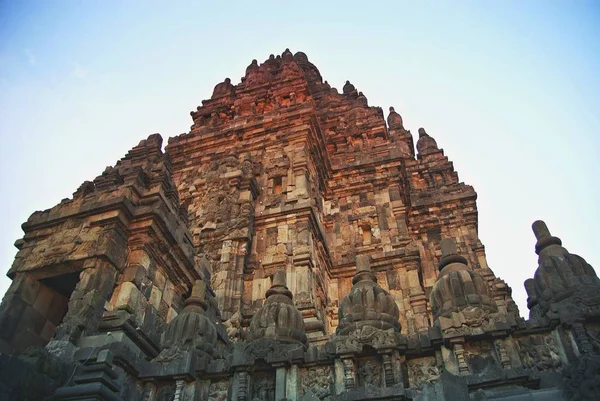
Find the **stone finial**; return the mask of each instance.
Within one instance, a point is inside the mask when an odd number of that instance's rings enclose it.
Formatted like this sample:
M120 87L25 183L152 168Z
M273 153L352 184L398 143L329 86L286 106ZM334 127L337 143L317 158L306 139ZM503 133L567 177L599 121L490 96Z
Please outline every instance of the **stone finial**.
M445 238L441 240L440 245L442 253L442 258L457 254L457 250L455 242L451 239L449 238Z
M399 311L394 299L390 294L379 286L377 282L377 276L371 270L370 264L371 260L370 256L366 255L358 255L356 258L356 273L352 281L353 286L349 294L341 301L338 313L339 323L337 331L338 334L345 335L364 326L371 326L385 330L392 328L396 331L400 331L401 327L398 321L399 315Z
M532 228L535 236L538 240L545 237L551 236L550 232L545 222L541 220L537 220L532 224Z
M292 305L293 295L286 285L286 272L283 270L279 270L273 275L273 279L271 287L267 290L265 295L266 299L266 302L281 302Z
M346 94L350 94L356 91L355 86L351 84L349 80L348 79L343 87L343 93Z
M389 110L389 114L387 118L388 127L392 129L397 128L403 128L403 121L401 116L395 111L394 107L390 107Z
M153 360L160 362L169 361L174 353L195 349L204 353L210 357L214 357L217 341L217 332L214 322L209 317L206 312L209 304L207 301L208 290L205 282L201 280L196 280L193 285L190 296L186 299L184 308L168 325L162 337L162 352Z
M206 285L203 280L196 280L193 285L191 294L191 298L195 298L204 299L204 298L206 294Z
M368 106L368 100L365 95L361 92L358 93L358 97L357 99L362 105L367 106Z
M279 286L286 287L286 272L282 270L279 270L274 274L273 279L273 286Z
M366 272L371 272L371 257L367 255L358 255L356 258L356 269L357 273L368 271Z
M545 222L541 220L536 220L532 225L532 229L537 240L535 247L535 252L539 255L541 251L551 245L562 245L562 241L557 237L552 236Z
M253 59L251 63L246 69L245 75L247 76L249 73L255 71L259 70L259 68L258 63L256 59Z
M216 85L213 92L212 99L224 96L228 96L233 95L234 91L234 87L231 83L231 79L230 78L226 78L223 82Z
M433 138L427 134L424 128L419 128L418 132L419 136L416 147L419 154L425 154L432 153L439 150L438 146L434 138Z
M352 280L353 284L363 281L369 281L377 283L377 279L376 274L372 272L371 267L371 257L368 255L356 255L356 273Z
M207 290L206 285L203 280L196 280L193 285L190 297L186 298L184 310L186 309L190 310L200 307L202 311L206 311L208 307L207 303L205 299Z
M294 59L293 55L289 49L290 48L286 48L284 52L282 54L282 59L287 62L288 61L293 61Z
M532 228L536 238L535 250L538 255L538 265L533 278L524 282L528 295L528 306L531 312L530 319L544 319L559 320L564 324L568 324L588 318L600 316L599 307L600 280L593 267L586 262L582 257L571 253L562 246L562 242L559 238L552 236L547 226L542 220L533 223Z
M264 304L254 315L251 320L248 333L250 341L257 340L261 338L268 338L286 343L299 343L306 344L307 340L305 332L305 326L302 315L297 308L293 305L292 294L286 286L286 271L280 270L274 274L272 285L266 292L266 300Z
M489 285L480 273L469 269L467 261L462 255L458 254L456 244L452 238L444 238L440 243L442 257L438 266L441 272L430 294L430 300L433 313L436 320L441 316L449 317L453 312L460 312L468 307L474 307L493 312L497 312L497 306L491 296Z
M441 240L440 245L442 253L441 259L438 265L440 271L445 267L451 264L456 264L460 265L455 267L454 271L457 268L463 268L459 266L464 264L464 269L467 269L467 261L462 255L458 254L456 245L453 239L449 238L445 238Z

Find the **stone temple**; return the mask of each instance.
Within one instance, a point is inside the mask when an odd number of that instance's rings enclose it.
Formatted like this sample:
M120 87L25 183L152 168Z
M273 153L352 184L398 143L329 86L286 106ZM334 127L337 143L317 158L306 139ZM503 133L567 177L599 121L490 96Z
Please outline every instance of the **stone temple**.
M0 306L0 400L278 401L283 400L600 400L600 281L593 268L580 257L569 253L540 220L533 224L540 266L530 266L532 278L527 281L529 320L521 318L508 285L490 270L478 232L477 194L472 187L460 182L455 168L433 137L420 127L416 141L392 106L386 119L382 108L369 106L367 97L348 81L340 92L327 83L304 53L287 51L262 63L252 61L238 85L225 78L191 115L193 124L189 133L170 138L163 153L161 135L150 135L92 181L86 181L67 199L47 210L34 212L23 225L24 236L15 243L18 251L8 275L13 281Z

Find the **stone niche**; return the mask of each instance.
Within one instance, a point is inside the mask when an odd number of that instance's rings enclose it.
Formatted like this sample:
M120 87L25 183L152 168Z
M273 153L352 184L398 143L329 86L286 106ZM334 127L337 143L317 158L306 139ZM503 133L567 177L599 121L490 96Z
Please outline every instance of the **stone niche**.
M28 274L19 275L12 283L3 302L9 310L9 315L4 317L0 323L3 332L1 337L6 341L5 346L12 348L12 352L19 353L29 346L45 346L54 336L57 328L67 313L68 302L79 280L78 273L70 273L37 280L33 278Z
M263 401L275 401L275 377L273 373L269 372L262 372L253 373L250 385L251 390L250 391L252 401L258 400Z
M382 385L382 362L380 357L377 356L373 357L366 357L360 358L357 362L358 370L357 368L358 376L358 387L364 387L368 386L381 387Z

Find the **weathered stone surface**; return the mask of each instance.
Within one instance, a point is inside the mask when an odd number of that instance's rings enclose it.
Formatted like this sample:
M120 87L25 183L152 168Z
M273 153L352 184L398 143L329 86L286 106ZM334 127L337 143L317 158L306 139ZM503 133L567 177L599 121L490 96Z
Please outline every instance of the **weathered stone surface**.
M340 93L323 79L305 53L286 50L281 56L272 55L263 63L252 60L239 84L226 77L191 115L193 122L190 132L170 139L164 153L160 134L150 135L92 181L85 181L70 198L45 211L33 213L23 226L24 237L15 243L19 251L8 274L14 280L0 307L0 399L95 399L160 401L203 400L418 400L549 399L596 400L600 381L600 281L592 267L580 257L569 253L541 222L533 223L540 263L533 278L526 282L530 320L520 319L508 285L490 270L479 236L475 189L460 182L452 163L422 127L416 145L400 114L391 106L388 117L348 80Z
M273 278L273 283L266 293L266 300L264 305L255 313L249 326L248 339L250 341L258 340L262 338L266 338L285 343L295 343L306 344L307 340L305 332L305 327L302 315L294 306L292 300L292 294L286 286L285 272L281 270L276 272Z
M392 296L378 285L376 275L371 271L370 262L370 257L365 255L361 255L357 257L357 271L352 281L353 287L345 298L341 301L338 315L340 322L337 331L337 335L346 335L361 329L364 326L368 326L383 330L391 329L393 331L400 332L401 327L398 321L399 317L399 310Z

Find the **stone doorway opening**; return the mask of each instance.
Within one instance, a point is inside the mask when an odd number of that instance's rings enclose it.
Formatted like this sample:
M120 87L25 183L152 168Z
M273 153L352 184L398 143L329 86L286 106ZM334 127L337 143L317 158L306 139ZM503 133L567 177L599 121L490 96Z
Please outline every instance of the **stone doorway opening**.
M19 353L31 346L45 346L54 337L57 327L63 320L67 312L69 300L79 280L79 273L69 273L37 280L28 276L21 284L25 287L21 292L22 299L26 304L24 310L11 341L14 350Z
M47 343L53 338L56 331L56 327L63 321L68 309L68 303L79 281L79 272L73 272L46 278L39 280L41 287L37 298L43 306L39 309L46 321L41 334L42 339Z

